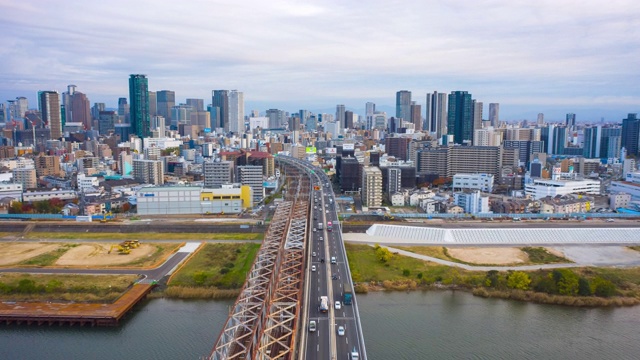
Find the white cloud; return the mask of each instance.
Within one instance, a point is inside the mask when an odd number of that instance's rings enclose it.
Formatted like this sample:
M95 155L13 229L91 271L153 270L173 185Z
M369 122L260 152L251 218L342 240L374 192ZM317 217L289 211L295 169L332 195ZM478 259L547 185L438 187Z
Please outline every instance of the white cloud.
M237 88L245 91L248 100L299 102L301 107L313 108L318 100L340 102L386 97L391 105L396 89L411 89L420 102L427 91L458 89L468 90L485 102L517 100L521 103L556 104L560 98L568 105L583 106L592 98L607 99L606 105L633 106L624 96L639 93L640 53L640 29L637 25L640 8L638 1L611 1L605 4L595 1L505 1L499 0L459 1L315 1L311 0L243 1L192 1L186 2L113 0L108 2L72 0L61 3L26 0L11 3L0 0L0 13L4 14L0 29L8 46L0 48L0 90L3 94L14 92L16 96L46 88L64 89L66 84L75 83L92 98L114 104L118 96L126 96L128 73L145 73L150 77L150 89L175 89L179 99L190 97L208 98L213 88Z

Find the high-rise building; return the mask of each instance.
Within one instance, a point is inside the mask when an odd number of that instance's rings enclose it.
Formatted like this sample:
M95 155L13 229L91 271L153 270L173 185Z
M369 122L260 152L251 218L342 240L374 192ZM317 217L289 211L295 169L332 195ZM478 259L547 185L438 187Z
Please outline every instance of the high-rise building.
M110 132L115 132L115 125L118 121L118 114L114 111L100 111L98 118L98 128L100 135L106 135Z
M228 131L238 134L242 134L245 132L244 113L244 100L243 93L236 90L231 90L229 94L229 120ZM255 189L254 192L255 195Z
M339 125L340 126L344 126L345 122L345 112L346 110L345 105L340 104L336 106L336 115L335 120Z
M600 149L600 158L619 158L621 149L621 141L622 129L619 127L604 127L602 129Z
M411 108L410 110L411 102L411 92L406 90L401 90L396 93L396 118L400 118L406 121L410 121L411 117Z
M383 130L387 128L387 117L386 112L375 112L373 116L372 123L372 129Z
M17 97L15 101L16 109L16 114L18 118L23 118L28 110L28 99L25 97Z
M61 172L60 167L60 160L58 156L38 156L34 158L36 174L37 177L44 176L59 176Z
M118 115L122 117L123 121L126 123L130 123L130 118L129 120L130 114L130 106L128 103L126 98L119 98L118 103Z
M276 129L284 127L284 125L286 121L286 116L284 111L282 110L274 109L270 109L266 111L266 117L268 117L269 121L269 129Z
M544 115L543 113L539 113L537 116L537 125L540 126L544 125Z
M462 144L466 141L473 141L473 106L472 95L465 91L453 91L448 97L448 110L447 133L454 136L454 143Z
M343 124L344 128L349 129L353 129L354 127L354 113L351 111L345 111L344 115L345 119L344 123Z
M435 90L433 94L427 94L426 101L426 119L427 131L435 135L437 139L441 139L442 135L447 134L447 95L444 93L439 93Z
M175 96L175 92L168 90L162 90L157 92L156 98L157 100L157 114L164 117L166 122L172 126L176 126L177 122L173 118L172 110L175 105L176 107Z
M62 135L62 125L60 101L59 93L54 91L40 91L38 94L40 108L39 108L43 121L50 129L51 135L51 139L59 139Z
M204 111L204 99L198 99L190 98L185 100L187 105L192 107L193 111Z
M393 156L399 159L408 160L408 145L411 139L406 137L385 137L385 148L386 152L389 156Z
M389 167L387 169L388 175L386 191L389 196L398 192L401 191L402 185L402 169L399 167Z
M262 201L264 196L263 179L263 166L247 165L242 166L237 166L237 181L244 185L250 186L253 192L253 203L257 204Z
M137 159L133 161L133 177L138 181L144 184L160 185L164 184L164 166L162 160L155 160Z
M105 103L94 103L94 105L91 109L91 115L92 119L99 119L100 112L106 110L106 106Z
M132 132L140 138L150 137L150 118L149 109L148 86L148 80L145 75L139 74L131 74L129 81L130 120L132 127Z
M566 122L565 126L570 130L575 129L576 121L576 114L572 113L567 113L566 116Z
M225 132L229 132L229 90L212 90L212 107L211 116L212 126L215 128L222 128Z
M594 127L586 127L584 130L584 135L583 156L586 158L598 158L601 152L601 148L602 126L596 126Z
M157 110L157 93L153 91L149 91L149 113L151 117L158 115Z
M362 205L370 207L378 207L382 205L382 175L381 170L377 167L364 167L362 173Z
M483 103L478 101L474 99L473 101L472 99L473 105L473 131L480 129L482 129L483 105ZM473 134L472 132L472 136L473 138Z
M215 162L206 162L203 164L204 186L206 188L215 188L219 187L224 184L229 184L233 182L234 176L234 163L231 161L217 161Z
M376 110L375 109L376 106L375 103L371 102L367 102L365 105L365 116L373 115L374 114Z
M6 108L4 103L0 103L0 123L5 123L9 122L9 120L8 109Z
M412 103L410 107L410 120L414 125L415 132L416 131L423 131L422 116L421 109L421 105L416 103L417 102L412 102Z
M152 117L151 122L151 130L153 131L157 131L159 137L163 137L165 136L165 132L166 122L164 118L164 117L157 115Z
M15 168L12 170L13 176L13 182L15 183L22 184L24 190L31 189L37 189L37 182L36 169L33 167L27 167L25 168Z
M71 122L82 123L85 130L90 130L92 127L92 121L90 107L90 102L84 93L78 91L74 91L72 95L70 95L70 108L67 108L67 114L71 114L71 118L67 117L66 122Z
M491 125L492 126L497 128L499 125L499 103L490 103L489 106L489 121Z
M639 120L636 113L629 113L626 119L622 119L622 129L621 146L624 147L629 155L638 156L640 148L639 144L640 130L640 118Z

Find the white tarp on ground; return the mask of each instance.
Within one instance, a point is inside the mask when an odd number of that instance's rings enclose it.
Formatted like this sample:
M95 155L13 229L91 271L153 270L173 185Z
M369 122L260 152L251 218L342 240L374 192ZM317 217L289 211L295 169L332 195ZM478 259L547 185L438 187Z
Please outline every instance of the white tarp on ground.
M195 251L201 244L202 243L196 242L188 242L177 251L180 253L191 253Z
M453 229L375 224L366 231L367 236L346 236L344 240L386 244L412 244L465 245L469 244L488 245L515 245L554 244L621 244L640 243L640 228L534 228L484 229L480 228L474 229Z

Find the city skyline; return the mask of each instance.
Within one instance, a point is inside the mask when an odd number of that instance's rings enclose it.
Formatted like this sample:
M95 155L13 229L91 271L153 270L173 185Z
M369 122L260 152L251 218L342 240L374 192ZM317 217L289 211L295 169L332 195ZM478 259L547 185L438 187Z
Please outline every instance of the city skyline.
M244 2L237 4L209 2L178 7L152 2L98 4L72 1L66 7L28 1L0 4L6 19L0 26L7 42L0 52L0 100L26 96L33 109L38 90L64 91L67 85L76 83L93 103L102 101L112 108L119 97L128 95L127 77L133 73L147 74L150 91L169 89L176 92L176 99L197 98L208 99L213 89L237 89L245 94L247 110L276 108L291 111L303 108L316 112L328 112L338 104L345 104L348 109L362 109L369 100L392 115L395 92L404 89L412 92L415 100L423 106L426 93L466 90L482 103L500 103L500 120L534 119L543 112L547 121L561 121L567 113L576 113L578 122L600 120L617 121L638 110L640 87L637 80L639 46L633 19L640 15L640 5L625 0L604 8L600 3L567 2L514 5L510 2L482 1L471 6L412 1L400 6L381 1L368 2L364 8L333 2ZM152 13L140 10L154 8Z

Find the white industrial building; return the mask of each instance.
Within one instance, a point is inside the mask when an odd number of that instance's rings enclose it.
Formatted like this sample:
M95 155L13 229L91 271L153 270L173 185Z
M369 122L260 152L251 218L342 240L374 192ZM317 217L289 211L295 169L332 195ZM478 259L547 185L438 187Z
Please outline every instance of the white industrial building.
M573 194L581 194L600 195L600 182L595 180L559 180L537 179L532 179L532 182L525 184L525 194L534 200L538 200L547 197L552 197Z
M455 204L463 208L465 213L471 214L486 213L490 213L489 200L488 196L482 196L480 191L466 191L464 192L454 193L454 200Z
M491 193L493 189L494 181L494 175L492 174L481 173L475 174L464 174L460 173L453 176L453 187L452 185L454 191L460 191L466 189L475 190L479 190L483 192Z
M137 209L138 214L145 215L193 214L236 214L253 205L252 198L252 190L249 186L237 184L226 185L221 188L213 189L191 186L157 186L141 188L136 194Z

